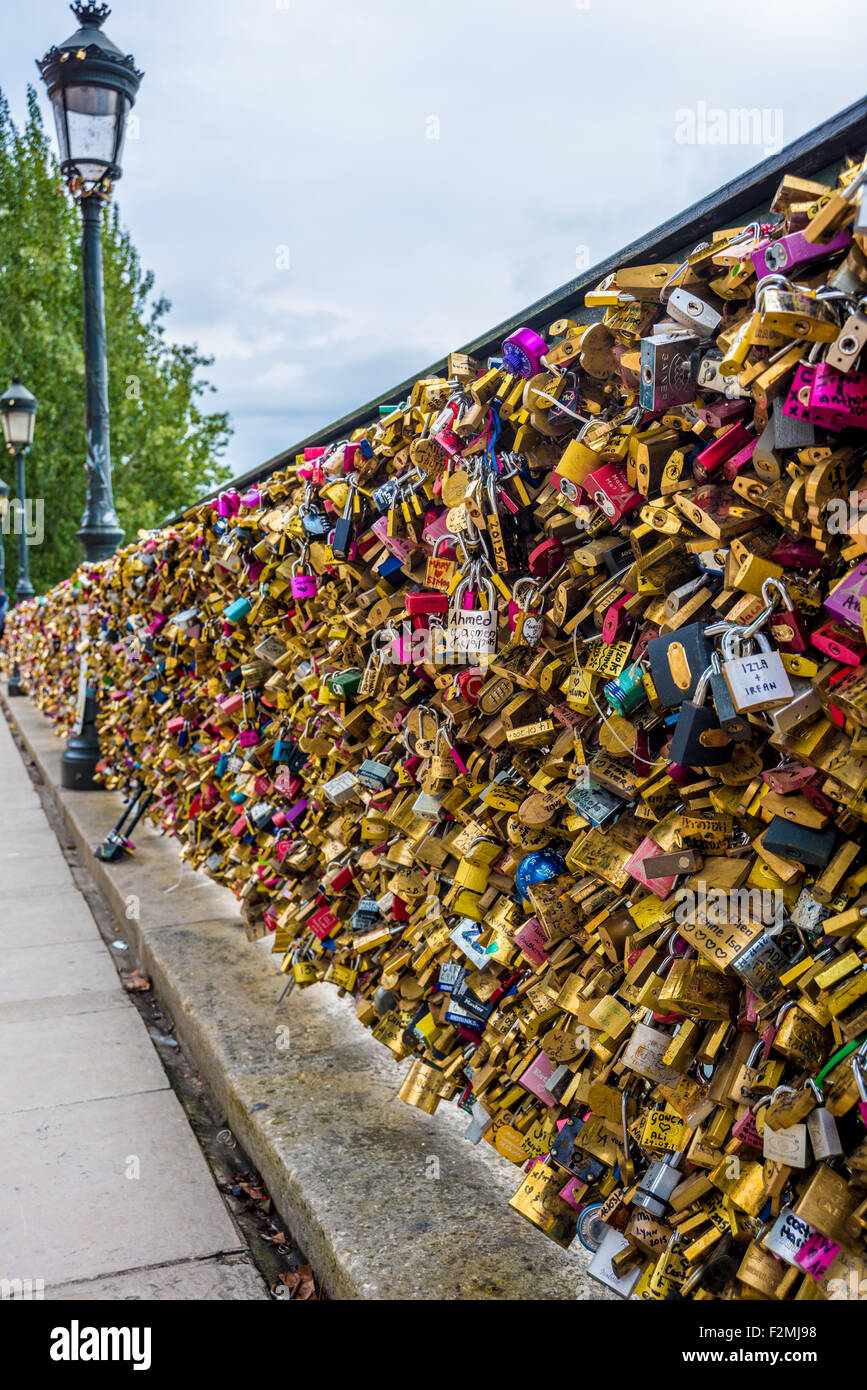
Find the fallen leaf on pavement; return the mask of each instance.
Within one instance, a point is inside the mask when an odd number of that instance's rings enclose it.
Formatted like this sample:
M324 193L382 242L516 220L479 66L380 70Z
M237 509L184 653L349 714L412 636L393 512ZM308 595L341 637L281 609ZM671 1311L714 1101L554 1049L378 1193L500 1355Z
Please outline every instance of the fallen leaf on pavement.
M126 990L130 992L141 992L151 990L151 981L139 968L125 977L123 982Z

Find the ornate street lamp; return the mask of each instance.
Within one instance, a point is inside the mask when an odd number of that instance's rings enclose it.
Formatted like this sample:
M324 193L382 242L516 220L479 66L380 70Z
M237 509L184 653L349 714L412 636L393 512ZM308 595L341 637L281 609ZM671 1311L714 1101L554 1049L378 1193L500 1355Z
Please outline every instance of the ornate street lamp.
M37 64L53 105L60 153L61 169L83 214L82 250L86 389L86 441L87 499L79 535L87 561L97 562L111 555L123 537L112 496L101 228L102 209L122 172L121 161L127 121L143 74L136 69L132 55L124 55L101 29L110 12L108 5L78 2L70 5L81 27L58 47L52 47Z
M35 397L16 377L0 398L0 417L4 439L8 452L14 456L16 468L16 486L18 497L18 515L17 519L19 567L16 589L16 603L32 598L35 592L29 576L29 557L24 521L24 511L26 495L25 474L25 460L32 443L38 405Z
M84 341L86 384L86 442L87 498L79 535L86 561L96 562L110 557L123 537L112 496L101 223L102 209L122 172L121 161L127 121L142 78L131 55L124 55L101 29L110 12L108 5L78 1L70 6L81 27L58 47L51 48L37 64L54 108L62 171L83 214L82 259L84 294ZM96 727L96 689L85 654L82 658L76 719L62 758L62 786L82 790L95 789L94 773L100 755Z
M25 458L32 444L37 408L36 397L15 377L0 399L0 421L7 450L15 457L18 504L17 522L19 563L16 590L16 603L34 597L34 591L29 575L29 561L26 532L24 523L26 490L25 481ZM13 697L24 693L20 683L20 666L16 658L8 684L8 696Z

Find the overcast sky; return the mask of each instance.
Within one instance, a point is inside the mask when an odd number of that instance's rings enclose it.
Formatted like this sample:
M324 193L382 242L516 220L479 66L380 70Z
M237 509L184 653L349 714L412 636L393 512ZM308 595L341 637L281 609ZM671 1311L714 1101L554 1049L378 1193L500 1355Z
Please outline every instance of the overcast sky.
M145 72L117 199L159 292L171 299L170 332L216 358L210 376L236 427L228 459L236 472L246 471L505 318L864 95L865 12L849 0L727 0L720 10L681 0L435 0L117 0L105 31ZM41 86L33 59L74 31L75 21L62 0L5 1L0 82L20 119L27 81ZM744 145L735 126L726 144L698 143L726 132L713 110L745 107L765 111L761 143Z

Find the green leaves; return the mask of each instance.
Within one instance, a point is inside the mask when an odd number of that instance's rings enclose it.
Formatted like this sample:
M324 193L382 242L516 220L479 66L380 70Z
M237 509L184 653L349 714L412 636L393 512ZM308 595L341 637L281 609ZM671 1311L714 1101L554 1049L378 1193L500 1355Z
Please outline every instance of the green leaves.
M16 374L39 399L34 445L27 463L27 495L44 499L44 541L30 548L31 579L39 593L71 573L82 557L76 536L85 503L84 382L80 215L65 189L41 119L35 92L28 88L28 120L21 131L12 122L4 95L0 91L0 391ZM153 294L153 275L144 271L128 232L121 226L118 209L110 204L103 226L103 241L114 498L128 540L142 527L153 527L231 475L221 461L232 430L225 412L207 412L202 401L210 386L200 373L212 362L194 346L168 343L163 326L171 305ZM7 589L14 592L17 569L17 540L11 535L5 537ZM0 473L15 494L13 460L0 453Z

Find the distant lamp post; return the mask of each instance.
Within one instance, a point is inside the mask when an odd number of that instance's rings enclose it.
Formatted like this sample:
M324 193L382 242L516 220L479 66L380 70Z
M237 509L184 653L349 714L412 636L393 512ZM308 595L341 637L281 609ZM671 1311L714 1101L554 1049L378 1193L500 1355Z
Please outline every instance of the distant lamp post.
M15 528L18 534L18 553L19 563L16 590L16 603L33 597L35 592L29 576L29 559L24 520L24 511L26 495L25 472L25 460L32 444L37 410L37 399L16 377L0 398L0 421L7 450L15 458L18 511Z
M78 533L87 562L96 562L110 557L123 537L112 495L101 223L102 206L110 197L112 186L122 175L121 161L127 122L143 74L136 69L132 55L124 55L101 29L111 11L108 5L78 1L70 6L81 27L59 46L52 47L37 64L53 105L60 153L61 170L83 214L82 259L84 290L84 338L86 385L86 442L87 498L81 527Z
M0 589L5 590L5 551L3 539L6 528L6 519L9 508L9 487L1 477L0 479Z
M14 456L16 468L17 512L15 528L18 534L18 574L15 599L17 603L34 597L34 589L29 577L29 560L24 515L26 493L25 476L25 460L32 444L37 410L37 400L21 382L19 378L15 378L0 399L0 420L7 451ZM20 684L20 667L16 659L8 684L8 695L18 696L24 693Z

